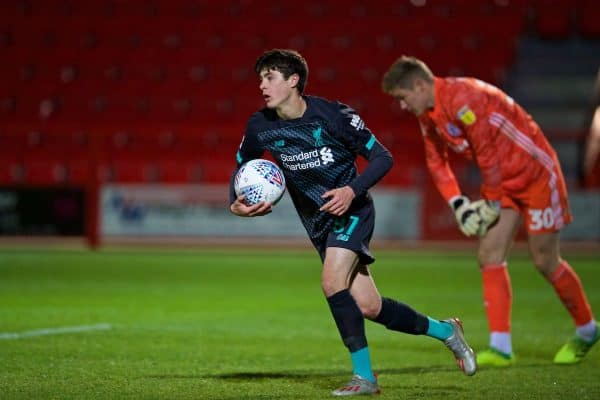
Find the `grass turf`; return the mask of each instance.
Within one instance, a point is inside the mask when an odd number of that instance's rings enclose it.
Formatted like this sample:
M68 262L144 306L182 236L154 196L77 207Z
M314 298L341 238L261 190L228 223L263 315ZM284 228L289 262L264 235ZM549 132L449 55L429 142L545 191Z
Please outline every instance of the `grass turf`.
M42 329L109 323L111 330L0 339L0 399L328 399L330 390L350 379L350 362L320 290L320 263L314 251L235 250L229 249L200 251L152 250L126 251L0 251L0 335ZM433 338L398 334L368 321L367 330L373 362L382 386L381 399L600 399L600 349L595 347L580 365L564 367L552 365L553 354L573 333L572 322L547 283L533 270L525 254L517 254L509 261L514 290L513 335L518 364L512 368L500 370L482 369L473 377L466 377L458 370L449 351ZM480 278L472 253L413 251L378 251L373 273L383 295L401 300L435 319L458 315L465 325L466 337L476 350L487 346L487 328L481 299ZM600 310L600 272L597 255L564 254L581 277L593 308Z

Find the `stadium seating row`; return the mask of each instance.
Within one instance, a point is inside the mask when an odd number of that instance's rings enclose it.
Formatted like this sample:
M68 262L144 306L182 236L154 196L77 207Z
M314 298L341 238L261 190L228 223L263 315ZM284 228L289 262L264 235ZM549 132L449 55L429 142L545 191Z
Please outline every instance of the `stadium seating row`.
M104 162L94 164L87 160L70 159L65 161L56 159L35 157L27 159L21 162L5 159L0 160L0 185L13 186L23 185L32 186L84 186L93 182L93 175L97 174L97 182L106 183L112 182L125 183L151 183L155 182L172 183L226 182L229 178L233 167L233 162L205 162L189 160L180 160L166 159L153 161L131 160L115 161L110 163Z
M77 90L86 91L95 87L127 90L129 86L144 85L161 90L176 90L188 88L192 91L206 87L222 86L224 90L237 88L241 84L256 87L256 77L252 68L259 51L243 55L233 63L218 67L205 60L195 60L183 61L179 64L166 62L162 59L135 62L131 61L106 60L99 63L94 63L84 58L76 59L60 59L46 60L38 55L19 62L14 59L7 61L0 72L0 79L12 90L27 89L31 86L43 88L52 86L59 90ZM428 56L422 52L406 50L377 56L370 59L359 59L350 66L337 60L328 63L328 57L321 57L318 53L304 52L311 65L309 79L324 83L337 79L350 79L359 84L380 80L381 75L396 58L403 54L414 55L427 61L433 69L442 73L450 72L454 69L480 71L497 66L504 66L512 60L512 48L491 48L471 53L458 51L453 48L446 48L437 52L435 56ZM473 62L479 60L477 67L472 67Z
M22 159L29 155L45 157L49 156L66 159L70 157L85 157L89 154L101 159L152 159L166 156L190 158L204 157L217 158L223 153L225 158L230 158L236 151L244 131L244 125L237 123L226 123L211 125L196 123L168 124L148 124L143 120L135 123L110 123L98 124L91 128L86 124L70 123L51 124L47 123L29 123L3 124L0 128L0 156L16 159ZM392 149L400 150L404 147L420 144L420 133L416 119L404 117L391 122L372 121L366 124L385 145Z
M283 18L296 17L328 18L334 16L359 17L378 15L411 16L418 17L432 14L450 16L465 14L473 15L522 14L530 10L536 13L542 12L549 8L566 8L578 11L594 3L594 0L440 0L433 1L419 0L379 0L375 2L364 0L328 0L300 2L286 2L266 3L256 0L228 0L217 2L211 2L200 0L174 0L170 1L152 0L89 0L84 3L70 0L46 0L42 1L18 0L3 3L0 9L12 17L43 15L55 17L68 16L151 16L160 15L198 17L198 16L257 17L264 15Z
M255 0L225 0L217 3L197 0L92 0L84 2L69 0L18 0L0 2L0 122L0 184L83 184L95 179L120 182L153 181L177 182L226 181L247 117L262 105L252 67L256 56L266 48L287 47L300 49L310 63L310 75L306 93L340 100L357 109L369 126L402 163L385 182L408 185L422 178L421 144L416 122L380 91L379 82L386 68L402 53L422 57L438 75L469 75L500 84L512 61L517 38L525 30L528 14L533 11L541 31L550 36L570 25L575 14L583 22L582 10L596 5L593 1L581 0L574 2L511 0L368 1L364 0L266 3Z
M335 16L358 17L373 15L418 16L437 14L443 15L470 14L496 14L504 12L520 12L532 2L523 0L459 0L437 0L433 3L422 0L403 1L393 0L381 0L374 2L363 0L352 0L348 1L332 0L297 2L283 2L267 3L256 0L228 0L217 2L197 0L176 0L172 1L148 0L89 0L84 3L67 0L51 0L39 1L21 0L8 2L2 6L3 10L12 16L47 15L55 17L66 16L84 16L88 15L109 17L116 16L152 16L156 15L193 16L259 17L263 15L284 18L294 17L315 18L325 18Z
M21 121L45 119L68 119L92 121L99 119L119 121L146 118L153 121L203 120L209 122L232 118L244 118L262 105L251 66L256 53L227 67L218 68L208 63L180 65L166 64L94 64L82 59L74 63L39 59L21 66L9 61L0 74L5 89L0 96L0 118ZM398 54L379 58L362 58L353 63L352 68L337 62L328 63L324 57L313 57L308 53L309 60L317 60L311 67L307 93L341 100L356 108L366 118L389 119L389 99L380 92L380 77ZM500 81L512 57L512 52L499 49L462 54L448 47L437 53L439 58L427 60L435 73L442 75L469 75L493 82Z
M153 25L160 26L167 20L189 21L196 24L196 29L206 24L198 23L198 19L208 18L212 20L236 18L258 23L272 23L274 19L290 20L296 18L303 20L310 18L312 23L334 17L348 18L389 17L425 20L432 16L450 19L465 17L475 20L488 16L514 16L522 20L529 16L533 16L534 26L543 36L564 37L574 29L585 35L598 37L599 29L596 22L599 9L598 1L592 0L491 0L479 1L475 0L397 1L390 0L373 2L358 0L343 3L338 0L313 2L281 3L268 3L246 0L211 2L197 0L183 1L125 1L103 0L76 2L69 0L36 1L23 0L2 2L0 6L0 25L7 21L21 27L24 21L39 18L43 23L30 26L45 26L50 21L56 21L68 27L88 24L90 20L109 22L114 19L126 19L144 17L154 17L156 21ZM422 25L431 27L430 23Z
M66 186L79 187L95 183L155 183L178 184L201 183L224 183L229 181L235 160L198 160L180 159L176 161L170 158L155 160L122 160L107 162L92 163L88 160L78 159L61 160L57 159L35 157L20 161L4 158L0 159L0 186L16 187L21 186L35 187L54 186ZM381 185L388 185L409 187L421 184L425 176L422 165L416 163L406 164L404 168L395 168L382 180Z
M153 183L176 184L213 183L224 183L229 181L234 164L234 160L210 162L195 160L177 160L167 159L151 161L143 160L127 160L108 163L91 164L88 160L63 160L35 158L20 162L4 159L0 159L0 186L16 187L20 186L37 187L57 186L78 187L86 186L93 182L102 183ZM395 168L389 172L380 184L384 186L389 185L407 187L413 187L423 183L426 178L423 168L418 164L408 164L403 168ZM92 179L95 173L96 180Z
M0 130L0 185L84 185L94 180L94 173L100 182L164 182L171 183L224 182L228 180L244 127L236 124L220 124L212 126L201 126L193 124L172 125L168 124L152 126L142 123L125 127L121 124L105 125L90 130L83 125L14 124L4 125ZM390 148L404 168L391 174L383 184L408 185L415 182L409 177L422 168L422 151L413 151L421 146L418 128L414 119L401 119L395 125L371 127L380 141Z

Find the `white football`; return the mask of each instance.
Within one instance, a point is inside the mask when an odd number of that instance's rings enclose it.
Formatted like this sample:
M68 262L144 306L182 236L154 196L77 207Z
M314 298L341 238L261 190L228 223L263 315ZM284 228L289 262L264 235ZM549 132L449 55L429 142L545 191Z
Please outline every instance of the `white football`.
M275 204L280 200L285 191L285 179L282 171L276 164L268 160L262 159L254 159L242 165L236 175L234 182L234 188L237 196L244 195L245 197L244 202L248 205L253 205L263 201Z

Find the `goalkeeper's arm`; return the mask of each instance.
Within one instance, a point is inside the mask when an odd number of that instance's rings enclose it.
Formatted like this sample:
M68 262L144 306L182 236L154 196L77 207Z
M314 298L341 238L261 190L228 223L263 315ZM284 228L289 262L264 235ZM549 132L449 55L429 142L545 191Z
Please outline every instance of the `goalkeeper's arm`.
M498 221L500 214L500 201L495 201L482 199L471 203L471 207L476 211L480 218L480 226L477 234L481 237L485 236L488 230Z
M453 211L459 227L462 232L467 236L472 236L477 235L480 229L481 219L476 209L473 208L473 205L466 196L460 195L450 199L449 203Z

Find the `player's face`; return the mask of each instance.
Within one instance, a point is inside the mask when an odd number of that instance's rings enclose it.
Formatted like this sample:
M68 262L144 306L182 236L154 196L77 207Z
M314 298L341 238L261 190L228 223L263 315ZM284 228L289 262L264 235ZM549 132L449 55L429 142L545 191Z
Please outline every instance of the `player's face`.
M297 75L292 75L286 80L281 72L272 69L270 70L263 70L259 75L259 88L265 101L267 108L278 108L289 99L293 92L293 88L297 82Z
M389 94L398 101L402 109L418 116L427 110L432 104L429 93L426 87L419 82L415 82L412 88L408 89L399 87L394 88Z

